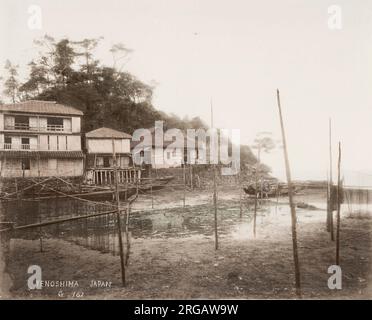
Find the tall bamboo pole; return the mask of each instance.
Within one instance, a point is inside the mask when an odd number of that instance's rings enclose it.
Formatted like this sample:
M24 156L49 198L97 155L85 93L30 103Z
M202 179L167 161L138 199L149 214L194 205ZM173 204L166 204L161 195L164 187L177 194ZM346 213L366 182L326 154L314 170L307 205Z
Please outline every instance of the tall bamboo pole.
M328 200L327 221L327 231L329 231L331 235L331 240L334 241L334 237L333 216L333 210L332 195L333 191L332 164L333 160L332 159L332 123L330 118L329 121L329 181L328 194L329 198Z
M122 233L121 221L120 212L120 197L118 181L118 174L116 156L115 151L115 147L114 138L112 138L113 158L114 169L115 175L115 190L117 206L117 212L116 210L117 220L118 237L119 241L120 258L121 266L121 271L122 285L125 286L125 265L123 244Z
M193 189L193 171L191 162L189 167L190 173L190 187L192 191Z
M260 165L260 150L259 148L257 158L258 160L256 169L255 174L255 192L254 207L253 226L253 234L255 238L256 236L256 228L257 214L258 198L260 195L258 191L259 190L258 185L258 177Z
M18 191L18 184L16 176L14 179L15 179L15 192L17 196L18 201L19 200L21 196L19 192Z
M277 88L277 101L279 112L280 121L283 144L283 148L285 161L286 172L288 187L288 191L290 207L291 212L292 232L292 238L293 252L295 275L295 280L296 292L298 296L301 296L300 268L299 261L297 241L297 221L295 208L293 198L293 188L291 178L290 166L289 161L287 147L285 132L282 114L280 100L280 94Z
M183 195L183 207L185 207L186 197L186 163L184 163L183 166L183 180L184 188L183 192L184 190Z
M149 169L150 179L150 187L151 203L151 208L154 209L153 188L152 173L152 164Z
M218 247L218 231L217 212L217 191L216 172L216 166L215 164L213 168L214 174L214 191L213 196L214 214L214 220L215 238L215 248L217 251Z
M340 218L341 198L341 181L340 176L341 156L341 144L339 141L338 152L338 174L337 195L337 219L336 240L336 265L340 265Z
M43 244L42 233L42 229L40 226L39 231L39 236L40 248L40 252L43 252ZM40 182L40 156L38 152L37 158L38 174L38 182ZM39 222L41 222L40 204L40 201L38 201L38 205L37 206L38 210ZM38 191L38 198L40 198L40 193L41 189L39 186ZM40 149L39 136L38 137L38 149Z
M217 190L216 171L216 164L213 164L213 196L214 216L214 220L215 240L215 250L218 250L218 231L217 212ZM214 128L213 119L213 105L211 100L211 126L212 130Z
M242 205L242 189L241 176L241 172L239 167L238 179L239 195L239 204L240 214L240 218L242 218L242 212L243 214Z

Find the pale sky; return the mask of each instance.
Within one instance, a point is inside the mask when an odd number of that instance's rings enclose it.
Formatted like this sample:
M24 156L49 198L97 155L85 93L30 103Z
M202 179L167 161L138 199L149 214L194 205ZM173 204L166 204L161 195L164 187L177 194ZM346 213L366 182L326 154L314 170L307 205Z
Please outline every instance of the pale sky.
M0 5L1 65L8 59L20 65L24 73L27 62L37 55L32 40L46 33L57 38L65 36L75 40L103 36L104 40L97 50L97 55L107 64L112 65L112 58L108 51L112 44L120 42L134 50L125 69L147 83L156 81L157 86L154 92L154 104L158 109L180 115L199 116L209 123L210 101L212 97L214 106L215 125L221 128L241 129L241 142L251 144L258 131L271 131L275 139L281 138L275 92L276 88L280 88L293 179L319 178L326 178L328 155L328 118L333 117L334 165L336 169L337 143L340 139L343 149L342 166L347 184L372 184L372 112L372 14L372 1L366 0L351 1L303 0L228 0L120 0L80 0L48 1L2 0ZM282 150L275 150L269 155L263 155L262 160L272 167L274 175L284 179L284 166ZM30 4L39 5L42 11L42 30L28 29L28 9ZM342 27L339 31L328 28L328 7L337 4L342 10ZM357 172L371 174L367 177Z

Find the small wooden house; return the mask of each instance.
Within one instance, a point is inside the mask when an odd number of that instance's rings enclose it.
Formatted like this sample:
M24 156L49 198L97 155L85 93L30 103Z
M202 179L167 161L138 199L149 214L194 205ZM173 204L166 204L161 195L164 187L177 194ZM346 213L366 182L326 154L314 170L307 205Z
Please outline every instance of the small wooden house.
M86 158L86 176L87 182L100 185L105 184L112 184L114 181L114 168L115 170L114 155L115 155L118 172L119 180L120 183L129 182L135 182L140 176L140 170L133 167L130 148L131 139L131 135L111 128L103 127L89 132L85 134Z
M143 143L143 139L140 141L132 141L131 146L132 152L132 156L135 157L136 153L140 152L140 154L148 163L145 164L151 164L152 169L160 169L175 168L183 166L184 164L188 164L189 158L199 159L199 149L206 150L205 144L198 145L196 141L193 142L195 148L190 148L188 151L188 144L191 144L192 140L186 136L186 133L184 133L184 138L183 145L177 146L173 148L167 148L176 141L175 138L171 141L165 141L157 142L155 138L155 128L150 128L149 130L151 134L151 144L149 145L142 146L142 148L135 148L140 144L138 143Z

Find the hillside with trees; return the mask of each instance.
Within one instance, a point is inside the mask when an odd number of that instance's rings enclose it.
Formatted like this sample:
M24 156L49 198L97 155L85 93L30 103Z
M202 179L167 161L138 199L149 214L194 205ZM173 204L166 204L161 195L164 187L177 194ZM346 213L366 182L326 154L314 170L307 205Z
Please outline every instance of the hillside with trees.
M144 83L131 74L123 70L131 50L121 44L114 45L110 50L113 62L111 66L104 65L94 56L94 51L102 39L86 39L79 41L72 41L66 38L57 40L50 36L46 35L42 38L34 41L39 53L28 65L29 72L27 78L21 82L19 78L19 67L8 60L5 64L6 73L1 78L4 89L3 93L12 103L31 99L55 101L76 107L85 113L82 129L85 132L104 126L132 133L137 128L144 128L153 126L156 120L164 120L165 128L178 128L182 130L189 128L207 128L208 126L198 117L182 119L175 115L169 115L155 108L152 103L152 99L154 87ZM257 161L249 146L241 146L241 162L245 165L254 165ZM0 103L5 100L0 98Z

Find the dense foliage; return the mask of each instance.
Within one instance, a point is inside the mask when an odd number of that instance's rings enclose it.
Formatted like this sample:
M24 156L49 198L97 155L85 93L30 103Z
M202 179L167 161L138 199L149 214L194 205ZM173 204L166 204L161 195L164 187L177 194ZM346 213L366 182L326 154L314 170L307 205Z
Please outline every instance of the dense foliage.
M50 100L76 107L84 112L83 132L89 131L98 127L105 126L131 133L137 128L153 126L155 120L164 120L166 128L177 128L181 129L194 128L207 128L206 124L198 117L181 119L175 115L169 115L154 108L152 101L153 87L142 82L128 72L122 70L131 51L122 44L116 44L110 49L113 59L113 66L103 65L94 55L94 51L101 39L85 39L81 41L71 41L66 38L58 41L48 35L34 42L39 49L39 55L29 63L29 75L23 83L18 80L18 66L7 61L5 66L7 74L3 81L4 89L3 93L13 102L22 101L31 99L42 100ZM248 146L242 146L241 151L242 164L254 164L256 159Z

